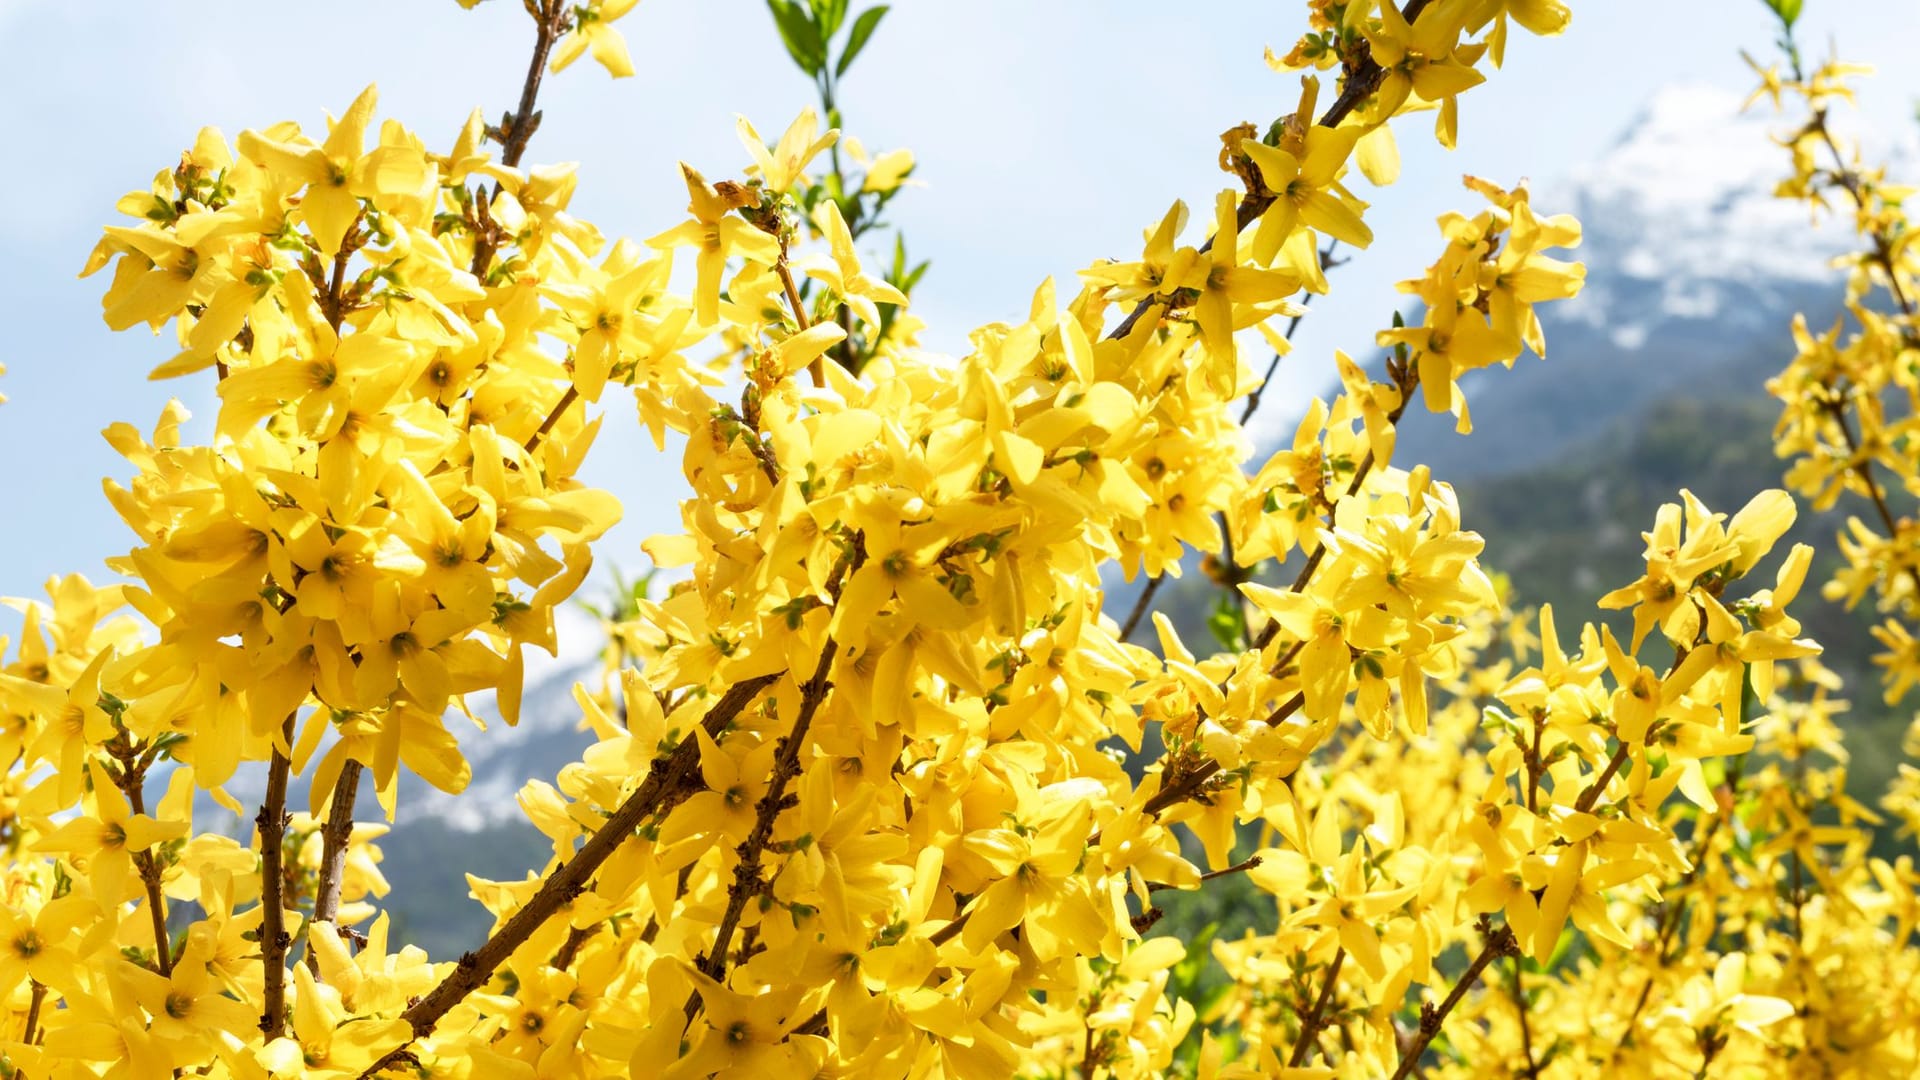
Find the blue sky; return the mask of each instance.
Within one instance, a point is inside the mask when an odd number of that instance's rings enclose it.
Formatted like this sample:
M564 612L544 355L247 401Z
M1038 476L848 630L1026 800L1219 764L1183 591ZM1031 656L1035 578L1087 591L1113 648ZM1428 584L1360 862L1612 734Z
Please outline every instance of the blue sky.
M128 474L97 433L119 419L148 428L169 396L180 396L203 422L213 414L210 376L151 385L143 373L174 350L143 331L111 334L98 317L103 278L74 278L121 193L142 187L209 123L228 133L289 118L318 130L368 82L380 83L382 112L445 145L474 105L496 118L517 94L529 40L528 20L510 0L463 12L452 0L189 5L0 0L0 100L29 104L7 117L8 164L0 174L0 390L11 398L0 418L0 595L38 595L47 576L77 570L104 580L103 560L133 539L100 497L101 478ZM1288 48L1305 5L1229 0L1174 6L1138 0L899 2L841 91L848 130L873 148L912 147L926 185L895 203L914 255L935 260L916 302L932 348L957 351L974 324L1023 315L1034 286L1052 274L1070 294L1072 271L1099 256L1127 256L1175 197L1203 207L1225 179L1214 169L1218 133L1240 120L1266 121L1293 108L1298 83L1263 66L1262 47ZM1333 348L1363 352L1398 300L1391 283L1419 271L1435 250L1434 216L1472 202L1457 183L1462 172L1545 187L1614 144L1659 87L1680 81L1744 91L1751 81L1736 50L1768 50L1771 25L1758 0L1582 0L1564 38L1515 37L1505 70L1463 100L1460 150L1439 151L1423 118L1402 120L1403 181L1375 195L1369 219L1381 241L1338 274L1333 297L1315 307L1269 408L1281 417L1325 383ZM586 61L549 83L529 161L582 161L575 211L614 236L646 237L681 220L685 196L674 163L681 158L718 177L745 164L731 121L737 111L777 133L812 93L783 53L760 0L646 0L622 22L640 74L615 83ZM1909 62L1920 39L1920 5L1910 0L1808 0L1802 36L1818 52L1832 34L1847 57L1879 64L1881 75L1867 84L1869 123L1910 132L1920 75ZM675 524L678 459L656 454L617 404L588 476L623 497L628 521L601 547L601 560L639 567L638 540Z

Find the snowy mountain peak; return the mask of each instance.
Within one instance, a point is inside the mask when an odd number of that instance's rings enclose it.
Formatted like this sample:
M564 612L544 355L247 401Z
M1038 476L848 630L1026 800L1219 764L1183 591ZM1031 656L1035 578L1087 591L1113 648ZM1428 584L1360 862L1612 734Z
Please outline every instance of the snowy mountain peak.
M1700 84L1677 84L1659 89L1601 158L1574 170L1568 180L1575 190L1597 201L1631 200L1645 212L1711 208L1754 193L1769 198L1772 180L1785 169L1784 157L1768 135L1776 123L1763 108L1742 112L1742 97L1722 87Z
M1774 197L1774 188L1790 167L1786 155L1771 136L1784 125L1764 107L1742 112L1742 96L1722 87L1679 83L1659 90L1613 146L1596 160L1570 172L1559 193L1587 225L1592 261L1626 277L1682 284L1693 281L1818 280L1828 275L1827 259L1843 240L1841 230L1831 227L1812 228L1803 207Z

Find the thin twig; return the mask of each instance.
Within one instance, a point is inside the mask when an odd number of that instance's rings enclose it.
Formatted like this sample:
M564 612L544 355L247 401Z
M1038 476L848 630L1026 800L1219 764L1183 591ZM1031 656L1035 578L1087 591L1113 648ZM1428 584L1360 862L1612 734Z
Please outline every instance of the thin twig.
M543 438L549 434L562 415L579 397L576 385L569 384L564 392L538 429L531 435L523 445L525 450L531 453L539 444Z
M1523 982L1523 960L1516 951L1512 957L1512 976L1511 991L1516 1011L1521 1038L1525 1075L1531 1080L1539 1080L1539 1066L1533 1053L1528 1003Z
M1416 1066L1434 1037L1438 1035L1447 1017L1477 982L1485 969L1498 956L1510 953L1517 948L1516 940L1510 928L1504 926L1488 936L1482 951L1475 957L1439 1007L1435 1008L1430 1002L1423 1002L1420 1026L1402 1054L1399 1064L1389 1080L1406 1080Z
M1239 863L1201 874L1197 880L1201 883L1239 873L1244 873L1263 864L1262 856L1255 855ZM1164 882L1149 882L1147 888L1149 893L1153 892L1173 890L1184 890L1185 886Z
M804 332L812 328L789 265L789 248L790 240L783 228L775 233L779 248L779 254L774 267L799 331ZM816 357L810 362L808 370L814 386L819 387L825 384L824 357Z
M551 49L560 33L566 28L573 13L567 0L540 0L537 12L529 4L529 11L535 14L536 38L517 108L499 132L504 148L500 164L508 168L517 168L532 135L539 125L539 115L534 108ZM470 270L474 277L485 281L496 249L496 226L487 209L491 199L478 199L479 211L483 219L476 233L475 248ZM497 199L503 189L497 181L491 198Z
M1630 753L1630 746L1623 741L1616 749L1601 773L1587 788L1582 791L1575 804L1575 811L1580 814L1590 811L1607 785L1626 761Z
M1388 424L1399 424L1421 382L1417 366L1409 364L1402 369L1390 365L1390 373L1400 394L1399 403L1385 415ZM1329 507L1330 515L1336 513L1339 503L1358 494L1377 462L1375 453L1369 449L1356 468L1344 494L1335 499ZM1323 540L1308 557L1288 590L1295 593L1303 592L1325 559L1328 546ZM1254 648L1263 650L1277 637L1279 622L1270 621L1253 643ZM1297 643L1287 657L1283 657L1281 666L1304 643Z
M1386 72L1368 56L1361 58L1348 73L1345 89L1319 121L1321 126L1336 127L1377 89ZM1219 763L1210 761L1177 784L1163 789L1148 800L1147 809L1153 814L1198 792L1207 780L1219 773ZM1109 340L1123 338L1132 333L1137 322L1150 310L1163 304L1159 298L1151 296L1142 299L1131 313L1106 336ZM1274 201L1271 194L1249 194L1241 200L1236 213L1240 228L1258 217ZM970 906L929 938L937 948L961 934L973 910ZM1412 388L1418 385L1418 370L1410 366L1407 376L1402 379L1402 399L1389 418L1396 422L1411 400ZM1296 581L1295 592L1302 588L1324 556L1324 543L1311 558ZM1349 487L1349 494L1357 493L1375 459L1370 451L1359 467ZM1403 10L1403 17L1412 23L1427 6L1430 0L1410 0ZM1272 640L1277 624L1271 623L1256 646L1262 648ZM1210 250L1211 239L1200 250ZM1285 718L1277 709L1275 716ZM1287 714L1293 711L1282 705Z
M1263 401L1264 391L1269 388L1284 355L1276 351L1271 359L1261 382L1250 391L1239 421L1243 427L1248 423ZM1305 311L1292 316L1282 338L1290 343L1304 319ZM1329 246L1322 254L1323 266L1338 244L1338 239L1330 241ZM1305 293L1300 301L1303 307L1310 305L1314 294Z
M1290 1054L1287 1065L1289 1069L1302 1067L1311 1053L1321 1028L1326 1019L1327 1010L1338 982L1338 976L1346 954L1343 947L1338 947L1326 972L1321 991L1307 1015L1303 1017L1301 1030Z
M30 979L31 988L29 1008L21 1041L25 1045L32 1046L37 1044L39 1033L38 1029L41 1011L47 989L45 985L35 979Z
M534 107L553 44L565 25L570 13L564 0L541 0L542 15L537 21L535 45L523 83L521 96L510 127L506 132L502 162L507 168L517 168L532 135L539 125L534 118Z
M167 905L163 890L162 869L152 849L144 849L133 853L133 862L146 893L146 903L155 944L155 967L162 976L171 976L173 965L171 942L167 927ZM124 731L104 746L105 752L119 762L119 770L108 769L109 776L127 800L133 813L147 815L144 793L144 782L149 769L157 757L154 749L143 742L137 744L130 741Z
M1096 1042L1094 1028L1090 1020L1086 1026L1082 1058L1079 1070L1082 1080L1095 1080L1096 1071L1099 1067L1104 1056L1102 1044Z
M1898 541L1899 530L1873 469L1873 459L1860 455L1860 446L1848 421L1844 404L1838 399L1826 403L1825 407L1841 431L1853 461L1852 468L1864 484L1891 541ZM1859 174L1848 161L1828 124L1828 110L1823 106L1812 110L1807 129L1818 134L1830 153L1833 163L1830 174L1851 199L1861 215L1871 214L1871 203ZM1907 292L1894 258L1895 237L1884 224L1876 223L1867 233L1873 247L1870 257L1880 265L1886 276L1888 292L1909 321L1920 313L1914 300ZM1787 28L1787 53L1795 83L1806 81L1798 48L1792 42L1791 31ZM1905 568L1915 589L1914 603L1920 603L1920 568L1910 562Z
M1151 602L1165 580L1164 574L1149 577L1122 626L1118 641L1127 642L1150 609ZM1260 383L1250 391L1238 422L1243 427L1249 422L1263 400L1263 393L1274 377L1283 358L1282 354L1276 350ZM1225 513L1216 514L1216 523L1224 542L1220 558L1225 566L1231 567L1234 561L1232 536ZM1292 316L1282 337L1290 343L1305 317L1303 312ZM1339 242L1333 239L1323 254L1323 260L1329 258ZM1303 300L1303 305L1311 301L1313 295L1307 294Z
M1149 577L1122 626L1118 641L1127 642L1150 608L1153 598L1165 579L1163 575Z
M1156 817L1165 810L1191 798L1205 787L1206 783L1222 771L1217 761L1210 759L1199 766L1185 773L1173 782L1163 787L1147 800L1143 808L1144 812ZM1275 709L1265 721L1268 726L1278 726L1298 711L1304 705L1304 694L1296 693Z

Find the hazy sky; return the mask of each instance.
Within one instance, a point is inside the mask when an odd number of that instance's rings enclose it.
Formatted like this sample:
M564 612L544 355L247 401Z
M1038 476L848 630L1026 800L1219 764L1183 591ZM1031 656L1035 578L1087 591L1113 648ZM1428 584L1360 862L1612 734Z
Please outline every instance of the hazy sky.
M111 334L98 317L104 278L74 278L121 193L143 187L208 123L228 134L290 118L317 132L370 81L381 85L381 108L444 149L474 105L496 119L517 93L530 41L530 23L512 0L463 11L452 0L194 5L163 0L0 0L0 91L8 149L0 180L0 390L13 400L0 408L0 595L37 595L47 575L78 570L102 580L101 560L133 539L100 497L100 479L129 473L97 433L117 419L148 429L168 396L180 396L204 424L213 414L210 375L150 385L143 374L175 349L143 331ZM1219 133L1242 119L1263 123L1293 108L1298 80L1268 71L1260 51L1290 46L1304 4L1206 0L1175 6L1143 0L899 1L841 92L847 128L873 148L912 147L925 185L895 203L912 252L935 262L916 299L932 347L956 351L976 323L1023 317L1032 290L1048 274L1070 295L1073 271L1095 257L1127 257L1175 197L1204 208L1226 179L1214 168ZM1402 183L1374 194L1370 221L1381 242L1337 274L1334 296L1315 307L1269 410L1282 417L1326 381L1334 347L1363 353L1399 299L1391 283L1418 272L1436 251L1435 215L1474 202L1457 184L1461 173L1545 184L1606 152L1657 88L1680 80L1744 90L1751 81L1736 50L1769 50L1770 20L1757 0L1578 0L1571 32L1556 40L1514 35L1506 69L1462 100L1461 149L1440 152L1423 117L1401 120ZM527 160L583 162L574 210L613 236L647 237L682 220L685 194L673 163L683 158L716 178L745 164L731 120L740 111L771 135L810 99L811 88L783 53L761 0L646 0L621 23L640 74L615 82L588 61L546 84L543 124ZM1882 67L1867 89L1870 118L1887 129L1906 124L1919 90L1920 3L1910 0L1808 0L1803 37L1819 51L1832 33L1846 55ZM639 539L675 524L678 459L655 454L611 393L614 411L587 476L623 497L628 520L601 549L601 560L640 566Z

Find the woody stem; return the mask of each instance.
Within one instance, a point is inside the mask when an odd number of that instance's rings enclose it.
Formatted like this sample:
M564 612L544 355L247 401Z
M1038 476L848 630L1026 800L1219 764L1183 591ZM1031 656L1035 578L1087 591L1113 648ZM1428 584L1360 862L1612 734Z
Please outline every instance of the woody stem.
M286 974L285 959L292 942L285 928L284 891L284 836L288 821L286 797L291 762L276 745L269 764L266 793L255 822L261 857L261 921L260 940L264 977L260 1028L270 1042L284 1033L285 1013L284 993ZM285 745L292 746L297 710L283 721L282 734Z
M337 916L341 897L343 870L353 828L353 811L363 768L362 763L349 759L343 767L330 798L328 817L322 829L323 850L312 918L312 923L333 922ZM306 956L310 970L318 977L319 971L317 955L310 942Z

